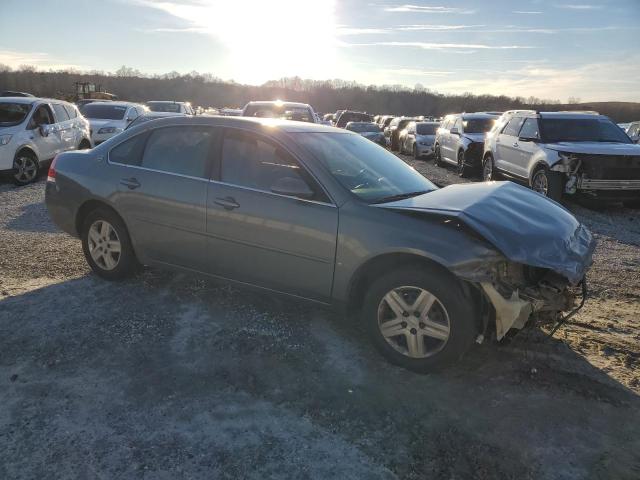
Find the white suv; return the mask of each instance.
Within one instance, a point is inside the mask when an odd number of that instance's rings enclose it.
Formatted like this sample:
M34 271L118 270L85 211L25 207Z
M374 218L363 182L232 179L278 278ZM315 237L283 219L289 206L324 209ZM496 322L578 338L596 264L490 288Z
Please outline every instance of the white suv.
M627 134L607 117L593 112L540 112L528 111L508 111L501 116L485 141L483 160L483 180L494 180L497 174L502 174L528 185L534 190L555 200L559 200L564 194L573 195L579 193L584 196L605 201L620 201L634 205L640 200L640 146L633 143Z
M124 102L107 101L109 102L94 102L83 105L80 109L82 113L90 122L91 134L92 140L96 146L114 136L125 130L128 125L141 115L147 112L147 108L140 104Z
M89 129L89 123L72 104L59 100L28 97L0 97L0 171L10 172L16 184L25 185L36 180L40 168L44 166L60 153L71 150L92 148Z

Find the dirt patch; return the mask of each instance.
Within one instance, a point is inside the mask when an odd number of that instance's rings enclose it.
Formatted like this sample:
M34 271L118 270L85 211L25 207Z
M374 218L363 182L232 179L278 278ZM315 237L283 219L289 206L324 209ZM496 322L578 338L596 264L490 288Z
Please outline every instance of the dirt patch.
M638 257L637 231L630 227L619 238L609 226L609 214L598 213L592 220L600 241L593 270L594 297L576 319L551 340L538 328L528 329L502 345L485 344L475 347L459 364L442 373L420 376L389 365L371 347L351 321L309 305L297 304L184 275L147 271L124 283L108 283L89 274L78 241L57 231L50 223L43 204L43 182L22 189L0 184L0 243L0 478L203 478L382 479L403 478L570 479L593 478L637 479L640 475L640 404L637 394L638 329L637 272L634 262ZM430 164L418 161L417 168L423 172Z

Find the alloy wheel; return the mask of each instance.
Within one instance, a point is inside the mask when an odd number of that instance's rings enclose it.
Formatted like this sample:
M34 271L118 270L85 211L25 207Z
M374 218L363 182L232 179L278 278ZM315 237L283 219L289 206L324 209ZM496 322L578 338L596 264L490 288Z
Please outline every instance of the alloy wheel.
M34 180L37 175L38 171L38 167L35 159L29 156L19 156L14 162L14 167L16 171L14 177L18 182L25 183L29 183Z
M94 262L101 268L105 270L112 270L116 268L119 262L122 249L121 243L118 234L111 224L104 220L96 220L90 227L88 233L88 240L89 252Z
M426 358L434 355L444 348L450 336L450 322L448 313L444 306L436 296L422 288L411 286L401 286L390 291L383 297L378 307L378 328L385 340L393 349L410 358Z
M548 192L548 179L545 170L539 170L534 176L532 182L532 189L537 192L543 195L547 196Z

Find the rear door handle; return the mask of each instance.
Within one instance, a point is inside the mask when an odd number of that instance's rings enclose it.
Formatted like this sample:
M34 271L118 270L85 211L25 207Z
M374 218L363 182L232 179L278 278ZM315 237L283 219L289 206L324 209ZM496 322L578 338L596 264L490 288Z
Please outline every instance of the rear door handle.
M132 190L140 187L142 185L136 180L138 179L131 177L133 178L129 178L121 179L120 184L121 184L127 187Z
M221 206L227 210L232 210L241 206L235 201L236 200L232 197L227 197L225 198L218 198L213 202L216 204L220 206Z

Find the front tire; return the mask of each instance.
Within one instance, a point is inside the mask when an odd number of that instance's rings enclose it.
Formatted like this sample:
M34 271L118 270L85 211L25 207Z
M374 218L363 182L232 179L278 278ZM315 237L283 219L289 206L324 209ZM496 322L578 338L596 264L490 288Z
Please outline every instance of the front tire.
M19 186L27 185L36 181L37 180L40 167L37 157L32 152L22 151L17 154L14 160L13 169L14 167L13 179L15 184Z
M443 166L443 163L441 157L441 150L439 145L436 145L434 149L434 165L439 166Z
M417 372L433 371L451 364L458 360L472 345L477 332L472 303L464 293L460 284L451 274L436 267L414 268L407 267L393 271L373 282L365 298L363 309L363 319L372 341L383 356L392 363Z
M464 153L461 149L458 153L457 158L457 173L459 177L464 178L468 177L468 167L465 163L465 157Z
M127 278L133 275L139 267L127 229L120 217L111 210L104 208L98 208L90 213L84 220L81 235L83 251L88 264L97 275L108 280L119 280Z
M556 172L552 172L545 166L540 166L534 173L530 181L530 188L535 191L549 198L558 202L561 201L563 185L561 176Z
M492 155L488 155L483 159L482 170L482 175L483 181L491 181L499 179L497 173L495 170L494 160Z

